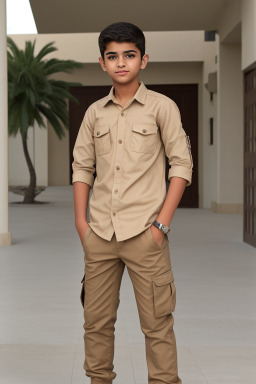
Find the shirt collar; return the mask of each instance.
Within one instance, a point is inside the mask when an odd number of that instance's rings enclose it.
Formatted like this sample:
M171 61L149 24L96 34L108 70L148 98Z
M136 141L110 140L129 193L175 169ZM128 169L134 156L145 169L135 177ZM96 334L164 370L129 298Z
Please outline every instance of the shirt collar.
M132 99L135 99L142 104L145 104L146 94L147 89L142 80L139 83L140 85L138 89ZM112 86L110 91L103 105L104 106L106 106L108 102L112 100L113 102L116 101L114 94L114 86Z

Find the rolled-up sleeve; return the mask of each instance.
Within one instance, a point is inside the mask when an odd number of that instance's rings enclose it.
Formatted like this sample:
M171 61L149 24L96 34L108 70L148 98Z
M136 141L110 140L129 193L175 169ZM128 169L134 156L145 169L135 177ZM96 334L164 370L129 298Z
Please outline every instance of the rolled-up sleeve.
M158 117L158 123L160 128L162 140L164 145L166 156L168 157L168 161L170 168L168 174L168 180L175 176L183 178L187 180L186 188L192 184L193 161L190 146L189 138L184 130L182 126L180 111L176 103L171 99L165 99L161 104Z
M72 184L77 181L89 184L93 188L95 167L94 166L96 162L95 155L95 148L93 134L93 118L92 105L87 110L84 117L77 136L73 151L74 160L72 164L72 168L73 172L72 177Z

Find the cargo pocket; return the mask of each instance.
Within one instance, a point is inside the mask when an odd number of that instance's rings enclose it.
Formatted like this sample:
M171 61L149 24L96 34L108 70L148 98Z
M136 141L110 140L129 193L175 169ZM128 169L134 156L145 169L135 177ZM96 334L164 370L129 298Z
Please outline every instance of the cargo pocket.
M157 138L158 126L154 125L134 124L132 128L131 139L130 150L136 152L149 153L153 154L154 153L156 148Z
M80 296L80 300L83 307L84 307L84 303L85 291L85 285L84 287L85 281L85 275L84 275L82 280L81 281L82 284Z
M96 127L93 134L94 138L95 146L95 150L96 156L100 156L106 154L110 152L111 148L110 129L109 125L104 125L106 126Z
M153 277L153 289L154 311L155 317L159 317L170 314L175 310L176 302L176 288L174 283L174 279L173 274L171 269L163 274Z

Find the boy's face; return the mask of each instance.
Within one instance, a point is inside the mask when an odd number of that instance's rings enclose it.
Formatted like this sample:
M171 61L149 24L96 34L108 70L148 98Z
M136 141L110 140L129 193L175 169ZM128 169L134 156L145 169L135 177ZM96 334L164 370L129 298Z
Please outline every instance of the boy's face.
M104 53L104 60L100 56L99 61L103 70L110 76L114 83L122 84L126 84L130 83L134 81L138 82L139 74L140 70L145 68L147 64L149 58L146 53L141 60L141 54L139 50L134 43L128 42L118 42L112 41L106 44L106 49Z

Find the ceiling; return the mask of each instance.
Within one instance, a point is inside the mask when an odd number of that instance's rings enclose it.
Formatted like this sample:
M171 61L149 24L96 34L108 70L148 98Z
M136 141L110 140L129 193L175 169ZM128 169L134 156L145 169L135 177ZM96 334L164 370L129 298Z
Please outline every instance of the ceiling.
M218 29L218 21L223 9L229 2L228 0L139 0L128 0L125 2L114 0L95 0L91 1L85 0L30 0L32 11L34 15L38 33L78 33L99 32L105 27L113 22L122 21L130 22L138 26L144 31L175 31L198 30L214 30Z

